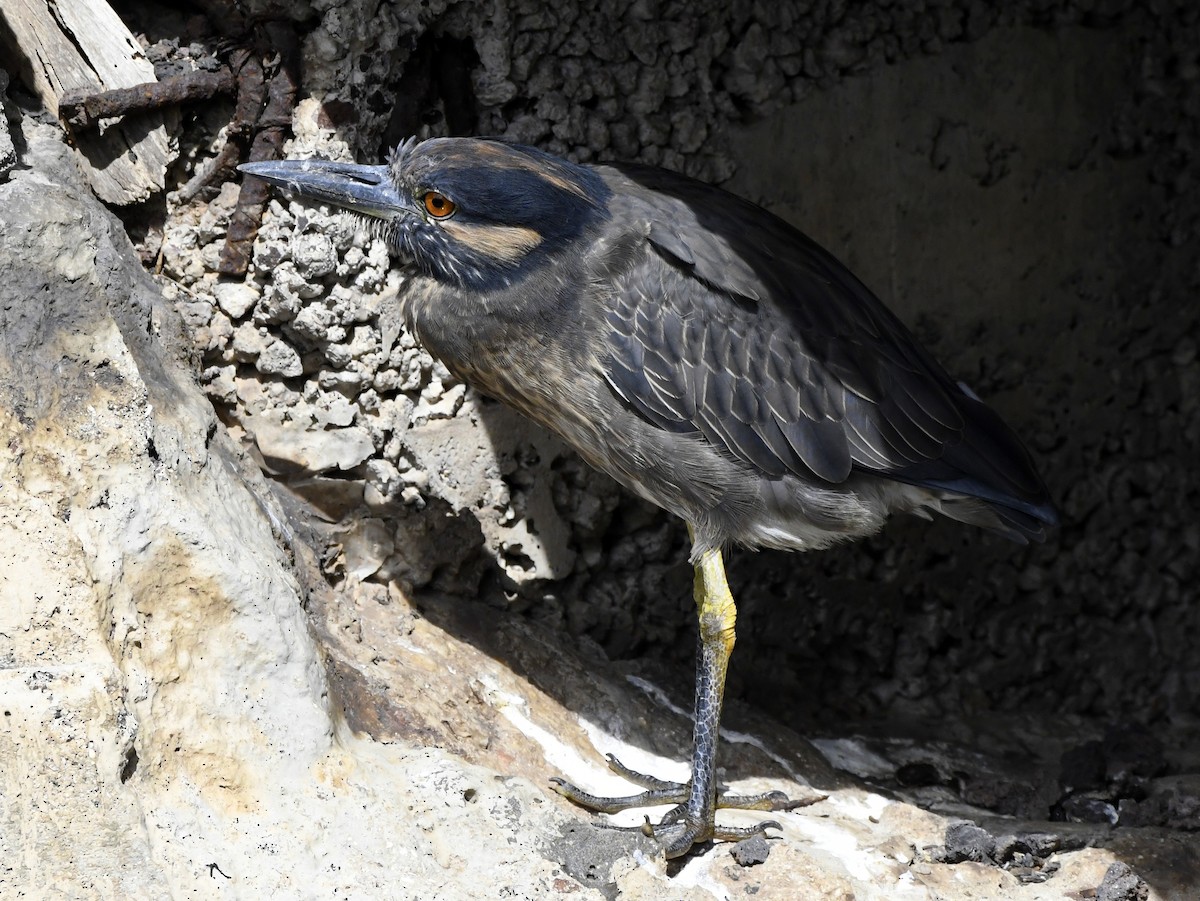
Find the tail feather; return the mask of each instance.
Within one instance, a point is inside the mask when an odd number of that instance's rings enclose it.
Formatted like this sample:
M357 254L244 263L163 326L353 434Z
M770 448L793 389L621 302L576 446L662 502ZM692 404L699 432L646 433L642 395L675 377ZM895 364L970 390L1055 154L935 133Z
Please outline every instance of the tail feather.
M1040 509L1037 516L976 497L961 495L948 495L940 498L936 508L942 514L952 519L991 530L1021 544L1026 544L1032 541L1040 543L1045 540L1048 526L1057 524L1057 517L1051 507Z
M981 402L968 389L959 402L966 421L962 441L945 447L942 457L889 472L890 478L932 490L939 499L941 512L954 519L988 528L1022 543L1045 540L1047 526L1058 525L1058 515L1028 452L1016 436L994 411Z

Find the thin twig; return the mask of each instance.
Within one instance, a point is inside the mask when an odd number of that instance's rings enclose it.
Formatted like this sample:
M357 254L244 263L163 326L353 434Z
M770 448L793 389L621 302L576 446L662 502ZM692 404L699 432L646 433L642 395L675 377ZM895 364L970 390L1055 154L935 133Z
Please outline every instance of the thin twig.
M157 82L149 82L130 87L96 92L77 90L65 93L59 103L59 116L73 128L83 130L95 127L103 119L119 118L130 114L158 110L168 106L209 99L218 94L231 94L235 89L234 77L229 69L223 67L215 71L195 71L169 77Z

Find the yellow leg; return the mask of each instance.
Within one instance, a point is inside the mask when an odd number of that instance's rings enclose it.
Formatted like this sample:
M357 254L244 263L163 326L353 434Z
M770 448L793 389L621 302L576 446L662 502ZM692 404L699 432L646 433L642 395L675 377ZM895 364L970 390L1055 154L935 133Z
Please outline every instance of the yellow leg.
M664 802L678 805L656 826L647 825L643 830L660 840L665 856L672 859L687 853L695 844L713 839L735 840L762 833L769 827L780 828L773 820L748 828L724 828L715 826L715 813L718 808L785 810L794 806L781 791L748 797L717 796L716 785L716 756L727 669L736 638L736 606L727 582L720 549L704 551L695 564L694 593L699 624L691 781L684 784L668 783L632 772L610 756L609 763L614 770L647 787L647 791L623 798L602 798L591 795L557 777L553 779L557 792L590 809L607 813Z
M736 639L736 606L728 586L720 550L714 549L705 552L695 564L694 593L699 623L699 635L695 692L693 766L690 796L686 804L685 817L698 819L694 826L711 834L715 809L716 782L715 777L719 724L729 661ZM668 846L667 855L673 856Z
M720 550L714 549L704 553L695 566L694 593L700 624L701 641L705 643L720 643L723 650L722 655L726 665L734 647L737 612L735 603L728 585Z

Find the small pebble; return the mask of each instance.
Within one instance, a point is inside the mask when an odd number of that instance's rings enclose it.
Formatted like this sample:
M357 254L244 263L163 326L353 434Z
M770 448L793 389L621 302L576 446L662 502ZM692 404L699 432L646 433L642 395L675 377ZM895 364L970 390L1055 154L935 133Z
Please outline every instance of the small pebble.
M957 863L965 861L986 862L990 860L995 849L995 840L989 832L973 823L963 822L949 826L946 831L944 860L948 863Z
M1149 890L1147 885L1126 863L1117 861L1110 865L1096 893L1096 901L1147 901Z
M732 855L737 863L745 868L763 863L768 859L770 851L770 845L762 835L757 835L750 838L744 839L736 843L731 850Z

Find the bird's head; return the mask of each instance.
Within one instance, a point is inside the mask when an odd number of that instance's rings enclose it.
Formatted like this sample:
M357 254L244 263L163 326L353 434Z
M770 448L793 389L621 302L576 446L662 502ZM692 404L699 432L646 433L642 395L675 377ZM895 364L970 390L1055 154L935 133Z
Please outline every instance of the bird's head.
M561 253L607 215L608 188L594 171L532 148L489 139L437 138L419 142L410 139L397 147L386 165L368 166L316 160L291 160L244 164L239 170L274 183L300 197L332 204L381 222L391 246L428 277L457 287L481 290L510 286L527 276L545 256Z

